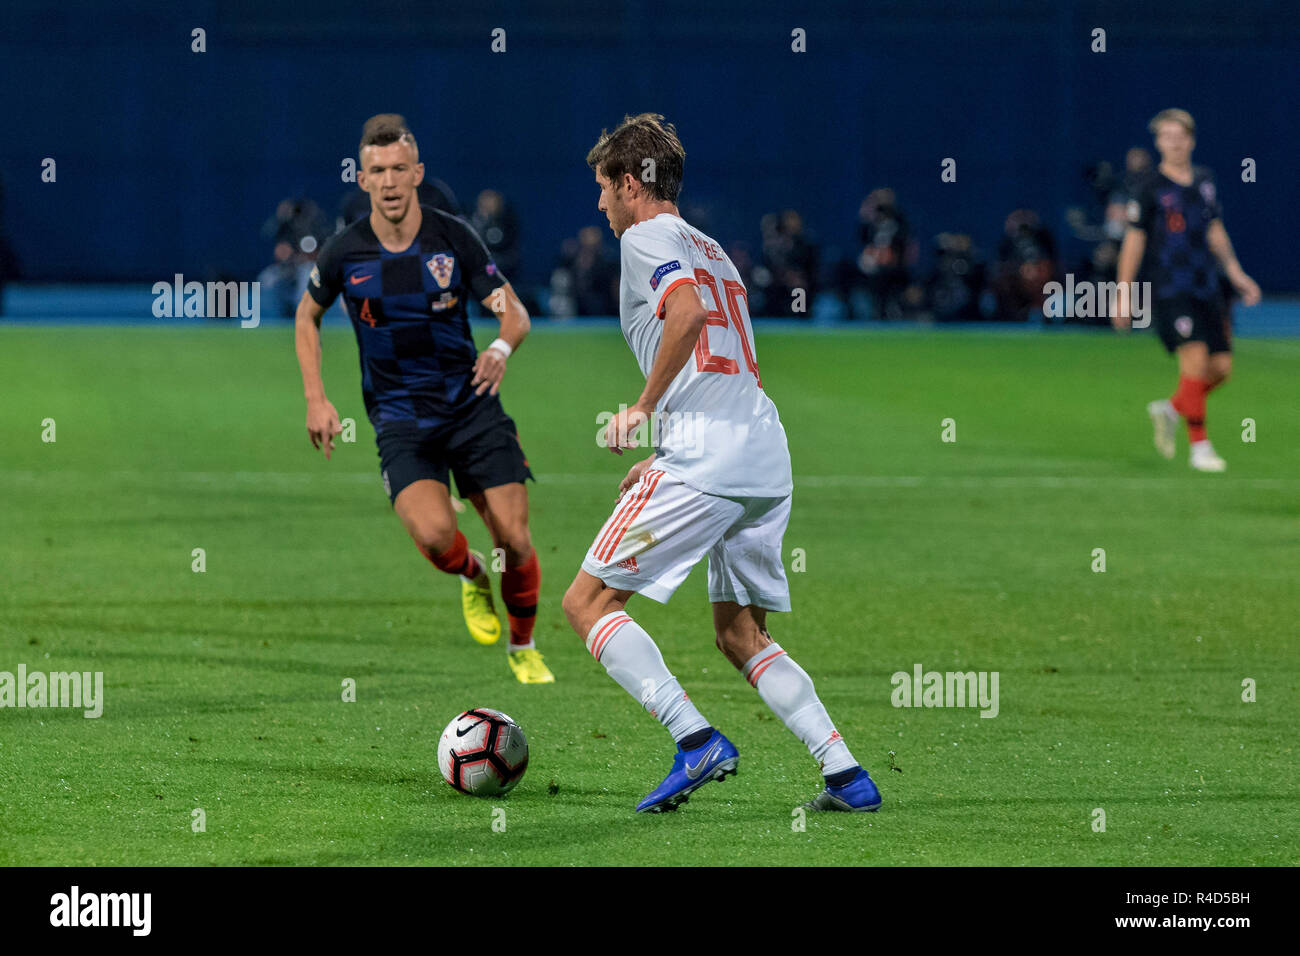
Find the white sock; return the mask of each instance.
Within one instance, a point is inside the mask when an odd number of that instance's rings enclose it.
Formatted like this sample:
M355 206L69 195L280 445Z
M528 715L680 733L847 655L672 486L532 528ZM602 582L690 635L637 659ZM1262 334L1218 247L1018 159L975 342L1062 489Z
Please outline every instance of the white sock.
M621 610L601 617L592 628L586 639L587 648L619 685L640 702L669 732L676 742L710 725L690 701L677 680L667 669L659 649L647 632Z
M817 696L811 677L774 642L764 648L745 663L742 673L757 690L764 702L807 747L819 764L824 776L853 768L858 765Z

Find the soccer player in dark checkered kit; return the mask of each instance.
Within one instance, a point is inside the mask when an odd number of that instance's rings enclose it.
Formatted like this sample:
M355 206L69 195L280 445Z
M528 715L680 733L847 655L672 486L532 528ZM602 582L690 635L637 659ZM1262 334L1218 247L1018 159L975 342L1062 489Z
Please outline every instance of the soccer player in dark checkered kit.
M1174 458L1179 420L1185 420L1190 443L1190 466L1201 472L1223 472L1227 465L1210 444L1206 429L1207 396L1226 380L1231 370L1231 311L1222 293L1219 269L1247 307L1258 303L1261 289L1239 264L1225 228L1216 187L1209 170L1191 165L1196 126L1190 114L1180 109L1166 109L1148 124L1161 159L1128 206L1129 225L1120 251L1118 269L1119 305L1112 322L1121 331L1131 326L1128 292L1141 264L1144 279L1151 282L1153 325L1167 351L1179 359L1179 383L1172 397L1148 403L1157 451L1166 458Z
M322 384L320 326L324 313L341 293L358 342L365 407L376 434L384 486L394 509L421 553L441 571L461 578L463 616L472 637L482 645L498 642L501 630L484 555L471 550L457 523L448 480L454 476L458 496L471 501L504 559L501 589L509 620L509 665L521 683L549 683L555 681L532 640L540 583L538 560L530 538L525 480L532 477L513 421L504 411L497 394L510 358L530 330L528 313L478 237L464 220L417 202L416 189L425 174L415 139L401 115L380 114L365 122L359 150L358 184L370 196L371 212L326 242L296 314L296 346L307 402L306 427L313 445L329 458L342 423ZM465 306L471 295L500 321L500 337L479 353L472 338Z

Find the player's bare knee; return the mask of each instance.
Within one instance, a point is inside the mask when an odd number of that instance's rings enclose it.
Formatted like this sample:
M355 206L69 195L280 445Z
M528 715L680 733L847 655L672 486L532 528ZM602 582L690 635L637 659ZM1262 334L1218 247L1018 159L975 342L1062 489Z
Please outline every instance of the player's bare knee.
M439 555L450 549L455 542L456 527L452 526L442 526L438 524L429 524L409 529L412 538L420 549L431 555Z
M533 551L530 534L526 525L520 528L511 529L500 535L494 543L504 551L506 567L517 567L527 562Z

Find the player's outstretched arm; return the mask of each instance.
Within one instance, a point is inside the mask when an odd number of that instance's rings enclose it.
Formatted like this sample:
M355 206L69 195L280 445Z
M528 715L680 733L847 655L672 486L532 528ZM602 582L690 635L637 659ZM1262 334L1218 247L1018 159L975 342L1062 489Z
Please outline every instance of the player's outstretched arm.
M1125 232L1118 258L1117 267L1117 312L1111 318L1113 327L1119 331L1127 331L1131 325L1131 303L1129 299L1131 284L1135 279L1145 251L1146 235L1144 230L1131 226Z
M308 292L304 294L297 308L295 323L295 346L303 380L307 409L306 427L313 447L322 449L328 460L334 447L333 437L342 431L337 411L326 397L322 377L322 352L319 332L321 321L326 309L315 301Z
M506 361L527 335L531 326L529 315L508 281L483 300L481 304L495 315L501 325L501 334L489 347L479 354L474 367L475 375L470 384L479 396L490 389L491 395L496 395L505 371Z
M1245 306L1253 306L1261 300L1261 290L1252 278L1245 273L1237 259L1225 227L1220 219L1213 219L1207 230L1206 237L1208 246L1222 267L1225 275L1240 295Z
M605 435L607 447L616 454L622 455L622 449L634 447L632 436L640 424L648 420L666 390L690 358L709 314L694 283L681 284L668 295L663 305L664 322L660 347L642 394L632 406L621 411L608 423Z

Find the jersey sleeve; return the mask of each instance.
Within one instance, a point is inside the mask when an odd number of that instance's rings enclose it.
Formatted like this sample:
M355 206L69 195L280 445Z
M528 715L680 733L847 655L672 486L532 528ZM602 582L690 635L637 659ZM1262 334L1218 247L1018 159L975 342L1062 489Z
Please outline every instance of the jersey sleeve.
M343 280L338 242L332 239L325 243L310 274L306 290L318 305L327 308L333 303L343 288Z
M681 284L697 284L681 236L669 227L656 226L652 221L641 228L635 226L624 232L621 241L621 266L625 284L639 298L653 305L656 317L662 318L664 303L668 295Z
M481 301L506 284L507 280L497 267L489 251L470 225L463 218L446 215L443 222L461 269L462 280L471 291L476 301Z
M1157 203L1152 181L1148 179L1143 181L1136 191L1136 195L1130 200L1126 211L1129 225L1149 233L1155 216Z

